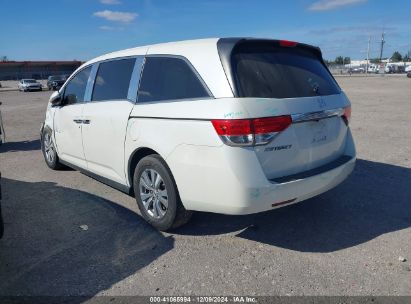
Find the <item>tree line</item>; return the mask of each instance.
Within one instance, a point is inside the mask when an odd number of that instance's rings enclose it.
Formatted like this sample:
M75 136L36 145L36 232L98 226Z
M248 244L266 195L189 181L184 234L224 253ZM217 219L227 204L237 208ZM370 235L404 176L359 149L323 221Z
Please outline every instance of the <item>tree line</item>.
M402 61L407 62L411 61L411 50L409 51L403 55L401 55L401 53L397 51L394 52L390 58L391 63L392 62L400 62ZM341 65L350 64L351 62L351 57L338 56L333 60L325 60L325 63L329 65L333 65L333 64L337 65ZM380 58L370 58L370 63L380 63ZM385 60L389 58L387 57L383 58L381 60Z

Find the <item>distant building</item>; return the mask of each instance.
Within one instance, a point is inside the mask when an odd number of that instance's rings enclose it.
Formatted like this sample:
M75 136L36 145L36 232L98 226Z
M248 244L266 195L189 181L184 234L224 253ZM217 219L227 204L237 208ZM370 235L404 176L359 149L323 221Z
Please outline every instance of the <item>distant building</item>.
M80 61L6 61L4 62L0 62L0 80L17 80L25 78L44 79L51 75L59 75L70 74L83 63Z
M345 64L345 67L365 67L367 64L367 60L351 60L351 63L349 64ZM403 66L407 66L411 64L411 62L402 62L404 61L398 62L394 62L396 63L390 62L390 59L384 59L380 61L382 62L381 63L392 65ZM370 60L368 63L368 65L373 65L373 62L372 64ZM374 65L378 65L380 64L374 63Z

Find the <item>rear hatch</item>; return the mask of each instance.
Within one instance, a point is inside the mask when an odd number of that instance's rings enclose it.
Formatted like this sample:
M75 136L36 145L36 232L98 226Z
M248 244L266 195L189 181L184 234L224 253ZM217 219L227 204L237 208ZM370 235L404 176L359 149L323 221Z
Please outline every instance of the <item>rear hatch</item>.
M336 82L323 62L320 50L314 47L287 41L247 40L233 47L230 61L232 81L236 96L243 105L250 118L286 116L291 117L291 124L279 132L274 132L271 140L267 143L259 144L256 139L253 148L268 179L289 176L308 171L328 164L342 157L344 153L350 110L350 103Z

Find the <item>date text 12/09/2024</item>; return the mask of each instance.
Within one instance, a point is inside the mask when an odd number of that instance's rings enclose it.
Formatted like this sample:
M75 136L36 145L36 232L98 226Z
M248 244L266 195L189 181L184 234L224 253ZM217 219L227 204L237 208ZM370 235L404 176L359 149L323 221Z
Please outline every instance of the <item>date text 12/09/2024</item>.
M229 297L225 296L156 296L154 297L150 297L150 303L257 303L257 299L255 297L241 296L233 296Z

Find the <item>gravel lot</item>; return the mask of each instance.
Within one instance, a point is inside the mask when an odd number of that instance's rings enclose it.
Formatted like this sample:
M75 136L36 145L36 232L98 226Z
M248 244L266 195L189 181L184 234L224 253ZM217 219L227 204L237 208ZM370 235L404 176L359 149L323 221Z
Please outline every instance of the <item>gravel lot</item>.
M101 295L411 295L411 80L405 77L341 77L337 79L351 100L353 105L352 126L358 152L358 161L354 173L340 186L318 197L302 203L260 214L247 216L228 216L206 213L196 213L189 224L171 233L160 233L146 224L138 214L134 199L77 172L69 170L56 172L47 168L40 151L39 131L50 92L0 92L1 109L8 142L0 148L0 168L3 178L3 209L6 227L5 236L0 242L0 295L84 295L88 297ZM80 229L80 225L87 225L87 230ZM400 263L399 256L408 260Z

